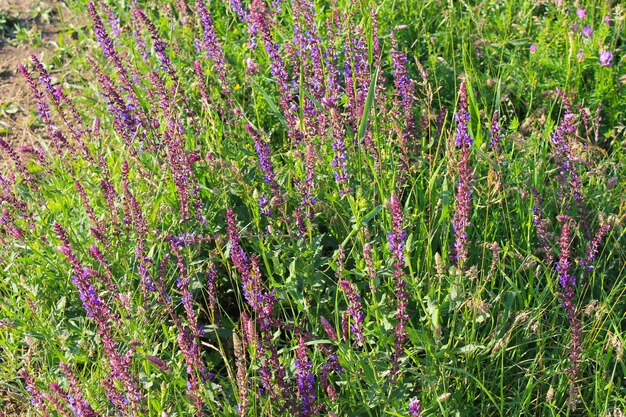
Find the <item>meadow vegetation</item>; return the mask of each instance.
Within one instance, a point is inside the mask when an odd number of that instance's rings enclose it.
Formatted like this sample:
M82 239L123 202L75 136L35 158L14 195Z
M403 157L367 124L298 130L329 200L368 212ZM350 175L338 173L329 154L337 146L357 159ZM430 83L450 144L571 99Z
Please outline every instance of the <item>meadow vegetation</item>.
M101 416L322 416L621 416L626 408L624 237L624 186L626 90L626 7L600 0L420 1L327 0L178 0L98 1L65 1L87 23L72 28L73 50L62 49L63 59L34 57L18 67L36 101L38 143L19 147L0 137L5 167L0 177L0 406L26 415Z

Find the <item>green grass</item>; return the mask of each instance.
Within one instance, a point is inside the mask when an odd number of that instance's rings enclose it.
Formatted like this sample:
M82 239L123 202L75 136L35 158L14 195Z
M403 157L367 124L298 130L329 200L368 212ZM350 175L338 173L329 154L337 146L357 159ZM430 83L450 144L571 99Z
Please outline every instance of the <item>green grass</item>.
M625 409L624 320L624 218L623 179L625 39L624 9L601 1L583 1L578 7L588 10L584 21L551 2L515 1L505 2L407 1L315 3L314 19L322 51L337 52L337 68L344 73L345 43L362 33L368 71L345 90L359 91L362 110L351 117L349 98L342 94L335 109L316 99L306 73L312 62L293 53L294 21L292 5L283 2L271 32L296 88L293 112L287 112L260 32L253 50L246 26L226 2L212 2L208 7L225 54L228 79L220 81L215 61L196 51L194 39L203 39L202 23L191 0L186 23L180 24L178 2L138 2L164 40L176 79L160 64L153 41L126 3L108 2L121 21L122 33L113 43L134 82L132 89L121 88L123 77L104 55L89 25L71 28L72 41L61 45L49 68L66 81L61 86L81 116L86 146L96 161L85 159L70 131L76 127L66 103L57 109L48 95L54 126L65 133L70 146L57 148L42 123L41 147L49 166L27 155L22 159L32 180L12 169L3 174L0 262L0 383L6 396L0 406L22 403L32 416L44 413L31 404L21 369L29 372L41 392L53 394L50 382L71 389L59 362L70 364L84 398L100 415L116 415L102 381L111 380L120 392L129 392L122 379L111 378L111 351L105 348L106 332L114 341L115 354L131 356L129 371L144 398L135 410L138 415L236 415L243 400L241 381L247 385L247 415L408 416L410 398L420 398L424 415L609 416ZM454 223L461 156L455 144L461 80L466 81L470 116L472 189L467 261L454 262ZM570 271L577 279L575 302L583 333L574 408L569 406L571 326L563 306L558 269L563 213L572 217ZM393 231L392 193L399 198L406 235L404 253L408 324L398 375L391 374L398 306L393 253L387 235ZM116 317L104 327L86 312L72 277L81 273L61 251L55 221L67 230L71 247L82 267L91 268L94 290ZM409 76L416 82L411 117L417 127L406 144L399 139L406 122L395 102L390 33L394 31L400 52L407 52ZM575 132L569 135L569 154L581 180L582 205L576 205L571 184L561 181L562 158L552 136L567 113L555 88L560 87L573 105ZM150 120L126 143L89 57L108 75L126 105L136 99L132 113ZM188 393L188 381L199 380L197 362L188 373L180 337L198 323L205 331L196 339L202 363L212 375ZM348 280L358 292L365 344L356 345L352 328L343 338L342 321L351 304L339 281ZM315 413L303 409L298 381L298 350L301 337L314 375ZM270 316L251 305L241 285L247 273L258 280L259 292L276 296ZM342 129L347 156L348 186L335 181L333 134ZM249 123L270 147L275 183L266 184ZM268 386L261 388L270 345L284 370L286 390L277 390L277 367ZM612 226L601 242L591 272L580 265L595 234L604 225ZM500 111L501 154L489 148L491 118L495 110ZM258 272L242 269L233 254L239 244L249 258L258 257ZM245 341L245 315L251 317L265 350ZM382 57L375 61L371 8L376 9ZM226 209L233 210L241 239L237 245L227 231ZM323 389L323 371L334 354L342 372L330 371L330 391ZM175 249L169 240L191 233L201 241ZM214 266L217 303L213 311L206 275ZM193 61L201 63L210 104L202 96ZM325 26L335 7L341 25L336 36ZM110 208L101 184L110 179L117 195ZM599 54L605 47L615 54L611 67L600 66ZM314 179L315 205L306 205L307 175ZM289 137L290 116L304 132L301 141ZM532 210L537 204L547 240L542 242ZM93 256L89 247L96 244L106 260L106 266ZM266 195L272 214L264 216L258 202ZM69 408L58 410L45 398L52 415L71 415ZM440 132L435 121L443 105L447 112ZM83 0L71 4L76 14L87 13ZM74 183L80 181L89 200L89 210ZM152 355L166 361L167 371L147 359ZM583 24L594 27L590 38L580 34ZM110 273L116 289L111 291L102 279ZM336 335L325 332L321 317L328 320ZM601 123L595 126L596 108L602 102ZM246 58L252 58L259 71L248 71ZM100 119L100 133L90 130L95 117ZM364 142L372 138L378 161ZM190 283L181 286L181 264ZM164 99L151 71L163 82ZM145 291L147 278L160 290ZM136 31L147 41L145 49L132 32ZM588 114L590 129L587 135L582 113ZM186 311L188 292L195 317ZM185 195L189 201L189 219L184 216ZM122 173L124 162L130 164L127 181ZM97 8L110 34L104 9ZM180 123L180 130L168 127L172 119ZM242 339L245 356L236 358ZM103 230L102 240L89 230ZM295 405L289 409L289 388ZM612 26L602 22L608 13Z

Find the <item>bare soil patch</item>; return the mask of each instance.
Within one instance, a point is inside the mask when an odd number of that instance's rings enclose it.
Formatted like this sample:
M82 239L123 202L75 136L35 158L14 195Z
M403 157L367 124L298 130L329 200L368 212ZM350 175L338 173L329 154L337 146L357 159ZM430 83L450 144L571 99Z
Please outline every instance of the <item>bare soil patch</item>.
M44 62L48 62L58 47L59 32L63 29L59 14L59 10L66 20L72 15L68 8L62 1L54 0L0 0L0 136L15 149L25 145L38 145L38 136L36 126L37 119L36 110L36 103L25 79L17 69L18 64L29 66L31 54L35 54ZM7 155L0 150L0 169L7 164Z

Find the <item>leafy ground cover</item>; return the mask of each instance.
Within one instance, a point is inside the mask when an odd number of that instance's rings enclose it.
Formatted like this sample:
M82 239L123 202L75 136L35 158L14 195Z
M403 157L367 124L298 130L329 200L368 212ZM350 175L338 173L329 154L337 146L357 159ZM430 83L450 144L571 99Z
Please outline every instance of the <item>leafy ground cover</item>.
M65 57L73 82L59 83L49 62L35 56L18 67L36 103L39 141L22 147L5 135L0 141L8 166L1 178L0 377L3 409L31 415L210 415L449 416L496 415L622 415L626 397L623 332L625 323L623 156L626 70L625 8L605 1L386 1L178 1L90 2L75 0L70 9L90 17L90 24L74 26L75 52Z

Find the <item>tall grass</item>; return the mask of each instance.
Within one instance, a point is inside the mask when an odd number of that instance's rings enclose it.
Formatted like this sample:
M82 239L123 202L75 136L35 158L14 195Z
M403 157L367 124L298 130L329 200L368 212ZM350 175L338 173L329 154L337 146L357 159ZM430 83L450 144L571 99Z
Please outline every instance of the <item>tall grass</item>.
M39 145L17 149L1 140L10 168L2 175L0 340L3 405L19 403L36 415L371 415L621 415L626 395L622 332L624 321L622 156L624 101L624 8L597 1L577 2L383 2L185 1L85 3L77 0L72 8L91 17L89 28L77 33L88 46L74 61L80 85L55 85L54 69L37 57L20 69L35 96L43 134Z

